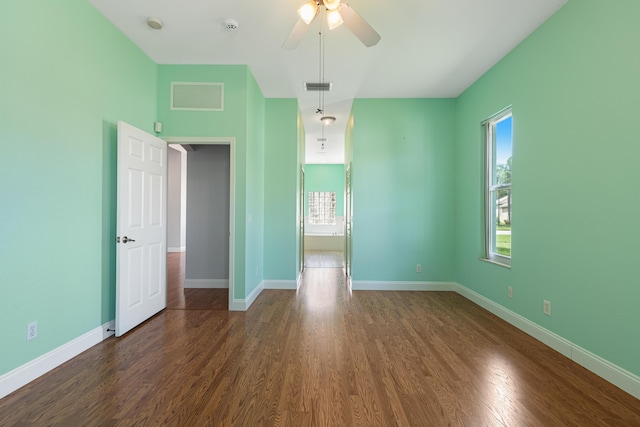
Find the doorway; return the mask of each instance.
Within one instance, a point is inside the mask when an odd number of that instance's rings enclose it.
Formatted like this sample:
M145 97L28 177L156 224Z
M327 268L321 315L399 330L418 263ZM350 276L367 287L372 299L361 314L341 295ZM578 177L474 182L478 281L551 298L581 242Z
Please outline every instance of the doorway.
M344 164L313 164L307 163L305 167L304 198L304 232L304 264L305 268L344 268L344 226L345 175Z
M234 255L235 229L234 225L235 175L235 138L211 138L172 137L164 139L179 152L181 169L178 178L180 182L179 208L173 207L174 216L178 216L179 220L172 225L173 231L168 232L169 241L168 245L170 262L178 263L178 272L182 269L182 279L178 273L177 280L182 281L185 292L196 294L202 290L214 289L228 293L226 304L228 309L232 307L234 291ZM170 220L172 210L168 208L167 216ZM169 180L176 179L175 172L173 177L170 171Z

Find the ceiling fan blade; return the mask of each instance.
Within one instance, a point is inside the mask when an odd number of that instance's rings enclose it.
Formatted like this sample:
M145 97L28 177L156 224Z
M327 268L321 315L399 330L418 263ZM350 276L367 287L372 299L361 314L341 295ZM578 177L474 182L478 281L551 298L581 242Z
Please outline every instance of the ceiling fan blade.
M283 49L288 50L292 50L296 49L300 42L307 32L310 25L307 25L302 19L298 19L297 23L295 25L287 37L282 46Z
M380 41L381 37L355 10L345 3L341 3L339 10L339 12L345 24L364 45L368 47L374 46Z

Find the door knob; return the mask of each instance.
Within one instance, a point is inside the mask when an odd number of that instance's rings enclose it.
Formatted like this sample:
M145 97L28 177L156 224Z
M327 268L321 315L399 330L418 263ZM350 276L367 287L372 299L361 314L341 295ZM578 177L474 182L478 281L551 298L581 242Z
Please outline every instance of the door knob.
M135 242L135 240L127 237L128 236L124 236L122 240L123 243L131 242Z

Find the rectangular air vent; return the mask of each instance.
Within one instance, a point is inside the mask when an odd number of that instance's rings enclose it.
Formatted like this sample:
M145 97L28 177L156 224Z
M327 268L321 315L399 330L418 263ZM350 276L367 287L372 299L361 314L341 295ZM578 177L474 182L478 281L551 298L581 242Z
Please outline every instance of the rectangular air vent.
M329 82L325 83L321 83L305 82L305 90L308 91L330 91L332 87L332 83Z
M224 107L224 83L195 82L171 82L171 110L213 111L223 111Z

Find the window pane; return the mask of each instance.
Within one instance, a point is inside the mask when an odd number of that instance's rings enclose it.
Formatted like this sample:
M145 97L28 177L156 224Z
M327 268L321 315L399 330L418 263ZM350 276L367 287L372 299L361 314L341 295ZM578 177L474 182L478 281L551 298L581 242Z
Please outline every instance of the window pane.
M310 224L325 225L335 225L336 223L335 213L336 199L336 192L309 192L309 220Z
M494 158L493 181L493 185L510 184L511 180L512 138L512 116L509 115L495 124L494 133Z
M495 243L492 251L500 255L511 257L511 222L512 206L511 189L497 190L494 198L496 207L495 212Z
M489 245L489 253L496 253L496 243L495 232L496 228L495 225L497 222L497 209L490 209L490 217L488 221L490 225L490 233L488 245ZM495 191L490 191L490 206L497 206L496 196L497 196Z

